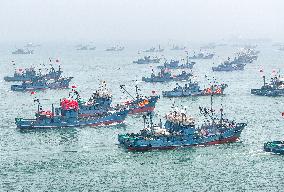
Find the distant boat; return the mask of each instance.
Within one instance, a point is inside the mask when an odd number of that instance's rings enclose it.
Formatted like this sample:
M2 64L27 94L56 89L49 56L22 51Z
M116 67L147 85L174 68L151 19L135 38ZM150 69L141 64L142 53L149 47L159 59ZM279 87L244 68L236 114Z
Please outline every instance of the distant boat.
M233 71L244 70L244 68L245 64L237 63L239 64L234 64L227 61L225 61L225 62L216 67L212 67L212 70L215 71Z
M251 94L262 96L284 96L284 78L281 78L280 74L279 76L277 76L273 77L269 83L266 82L266 79L264 75L263 78L263 86L261 88L257 89L251 89Z
M215 56L214 55L213 53L203 54L205 53L200 53L196 55L194 55L191 57L188 58L190 59L211 59Z
M273 153L274 154L284 155L284 141L271 141L273 142L268 142L264 143L264 151Z
M39 47L41 45L39 44L34 45L34 44L30 42L31 43L28 43L24 46L27 47L31 47L29 48L34 47Z
M79 45L77 49L77 50L81 51L94 50L97 48L95 46L91 47L88 45Z
M78 50L88 50L88 46L82 46L77 49Z
M201 47L199 48L204 49L215 49L216 45L215 43L210 43Z
M126 48L125 47L121 46L114 46L109 48L108 48L104 51L122 51Z
M176 51L181 50L185 50L187 48L185 46L181 47L177 46L178 45L173 45L173 48L172 46L171 50Z
M225 84L216 84L212 85L209 87L204 89L200 89L200 87L197 82L193 82L193 84L190 80L190 82L184 85L183 87L177 84L176 83L176 87L172 90L168 91L163 91L162 93L164 97L181 97L198 96L202 96L219 95L223 95L224 91L224 89L229 85Z
M157 50L155 47L153 47L142 52L163 52L164 50L165 49L161 48L160 44Z
M155 63L159 63L160 62L160 58L155 57L151 58L151 56L143 56L145 57L137 60L138 61L133 61L133 63L140 64L146 64Z
M38 74L34 68L19 69L15 69L13 76L6 76L5 75L4 80L9 82L14 81L30 81L33 79L40 77L42 77L48 80L52 79L56 79L60 78L61 75L63 71L62 72L60 65L58 69L59 70L55 70L53 66L52 66L49 71L49 72L45 74L41 74L41 69L39 69L40 74L39 72Z
M151 48L144 51L145 52L155 52L155 48L153 47Z
M192 69L195 64L195 62L189 61L189 58L188 53L187 51L186 59L186 63L182 64L181 65L179 60L172 60L169 62L166 61L164 64L165 65L159 66L157 66L157 68L162 69ZM183 58L182 60L184 60Z
M189 80L192 75L191 73L187 73L186 71L182 71L182 73L177 75L172 75L170 71L164 69L160 69L162 70L156 75L155 76L154 72L153 72L150 77L142 77L142 81L147 82L161 82L178 81L185 81Z
M26 50L26 51L23 49L18 49L15 51L11 53L14 54L32 54L35 52L32 50Z

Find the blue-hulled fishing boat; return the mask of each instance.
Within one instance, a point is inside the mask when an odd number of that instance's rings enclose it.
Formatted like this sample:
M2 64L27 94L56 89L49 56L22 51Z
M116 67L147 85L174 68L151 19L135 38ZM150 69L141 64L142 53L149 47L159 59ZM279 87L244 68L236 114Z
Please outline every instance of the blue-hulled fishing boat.
M177 83L175 88L173 90L169 91L163 91L162 93L164 97L180 97L199 96L210 96L211 94L216 95L223 95L224 93L225 87L226 89L228 85L223 83L219 85L217 84L211 85L210 87L203 89L202 90L197 82L191 82L187 83L183 86L181 86Z
M161 82L178 81L184 81L189 80L192 75L192 74L185 71L182 71L182 73L174 76L175 75L172 75L170 71L166 69L161 69L161 71L156 75L155 76L153 69L152 72L151 77L142 77L142 81L147 82Z
M271 141L273 142L268 142L264 143L264 151L269 152L273 152L271 153L277 154L284 155L284 141Z
M120 88L122 89L123 93L127 93L131 98L131 100L127 100L124 104L123 106L126 106L130 110L129 114L137 114L154 111L156 103L160 97L160 96L155 95L149 96L143 96L137 91L141 91L140 90L137 85L135 86L136 92L136 96L133 96L126 90L125 85L121 85ZM152 93L155 94L154 90Z
M54 108L52 104L52 111L44 111L39 102L38 109L35 115L35 119L16 118L15 123L19 129L35 129L44 128L42 129L51 128L74 127L95 126L99 126L115 124L122 123L125 119L129 111L124 109L120 111L109 111L105 113L86 117L80 117L79 112L80 109L77 100L63 99L60 103L60 108Z
M23 81L22 84L18 85L11 85L11 90L14 91L32 91L36 90L53 89L64 89L69 88L69 84L73 77L54 79L48 80L44 78L40 77L42 78L36 77L38 78L35 78L30 81Z
M140 64L146 64L155 63L159 63L160 62L160 58L156 57L151 58L151 56L144 56L144 58L140 59L136 60L138 61L133 61L133 63Z
M205 123L198 126L195 122L195 119L189 115L185 111L174 110L165 116L166 121L163 127L161 119L158 124L154 125L152 120L152 116L150 113L150 122L147 122L146 116L144 116L144 128L138 133L118 134L118 141L121 146L129 150L138 151L143 151L157 149L159 150L164 149L172 149L180 147L188 147L210 145L220 144L234 142L238 141L242 132L246 125L246 123L236 123L236 122L223 117L223 109L220 109L220 117L217 117L211 105L211 109L200 107L200 112L206 119Z
M276 76L272 77L270 82L268 83L266 83L266 78L267 77L263 76L263 86L259 89L251 89L251 94L262 96L284 96L284 78L281 78L280 74L279 76Z
M4 79L6 81L31 81L32 79L39 78L44 78L48 80L53 79L59 79L63 71L62 72L61 68L59 64L58 70L54 70L56 69L52 66L51 67L48 72L49 73L43 74L41 73L42 69L37 70L40 72L36 72L35 68L17 69L16 68L13 76L5 76Z

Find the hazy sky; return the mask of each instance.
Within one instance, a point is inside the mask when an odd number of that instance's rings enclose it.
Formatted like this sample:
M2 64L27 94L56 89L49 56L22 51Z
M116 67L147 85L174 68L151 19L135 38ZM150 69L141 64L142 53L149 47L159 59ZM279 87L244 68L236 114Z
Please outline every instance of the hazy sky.
M0 41L57 41L62 40L66 41L89 40L111 41L114 40L118 41L137 40L141 41L166 39L181 40L214 40L236 36L241 36L245 38L252 38L257 37L279 39L284 39L284 0L0 0Z

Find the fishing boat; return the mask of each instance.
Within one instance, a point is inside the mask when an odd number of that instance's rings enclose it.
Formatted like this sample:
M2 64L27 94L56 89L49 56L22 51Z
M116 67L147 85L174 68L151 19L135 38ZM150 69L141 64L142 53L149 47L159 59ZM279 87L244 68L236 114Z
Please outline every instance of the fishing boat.
M42 73L42 69L38 69L38 74L35 69L35 68L17 69L15 69L13 76L6 76L5 75L4 80L9 82L12 81L32 81L32 79L39 78L44 78L48 80L53 79L59 79L63 71L62 70L59 64L58 70L54 70L56 69L52 66L51 67L48 72L49 73L43 74Z
M191 57L188 58L191 59L212 59L213 58L215 54L211 53L206 53L208 54L203 53L199 53L199 54L191 56Z
M124 49L124 47L122 46L114 46L109 48L108 48L104 51L123 51Z
M89 50L88 46L87 45L85 46L81 46L78 48L77 49L77 50L82 51Z
M136 94L136 96L133 96L126 90L125 85L120 85L122 92L128 94L131 98L131 100L126 100L128 101L124 102L123 106L127 106L125 107L129 108L129 114L137 114L154 111L156 103L160 97L160 96L155 95L149 96L141 96L143 95L139 94L139 91L141 91L138 87L138 85L135 86ZM151 93L155 94L155 90Z
M226 71L224 72L235 71L244 70L244 68L246 64L240 63L235 64L235 63L230 62L230 58L227 58L229 59L216 67L212 67L212 70L215 71Z
M169 50L175 51L179 51L184 50L187 48L184 46L179 47L178 45L173 45L173 47Z
M203 146L235 142L239 140L241 133L247 124L245 123L237 123L224 117L223 109L221 108L219 117L212 108L212 98L211 101L211 109L199 107L201 115L205 117L205 122L200 125L196 125L195 118L187 114L186 110L173 110L165 116L166 121L163 126L161 119L158 124L153 124L152 113L149 114L150 118L148 123L146 115L143 116L144 120L144 128L138 133L118 134L118 141L121 146L131 151L139 151L173 149L183 147Z
M18 85L11 85L11 90L14 91L21 91L21 92L38 90L53 89L64 89L69 88L69 84L73 77L63 78L63 77L56 79L47 80L47 79L40 77L36 77L38 78L35 78L30 81L23 81L22 84Z
M268 142L264 143L264 151L269 152L273 152L271 153L277 154L284 155L284 141L271 141L273 142Z
M161 47L159 44L158 49L154 48L156 47L153 47L142 52L149 52L147 53L152 52L162 52L165 50L162 48Z
M150 56L143 56L145 57L137 60L138 61L133 61L133 63L140 64L146 64L155 63L159 63L161 59L157 57L153 57L153 58Z
M172 60L169 62L165 61L167 62L163 63L165 64L161 66L157 66L157 68L162 69L192 69L193 67L196 63L194 62L189 61L188 52L186 58L186 63L182 64L181 65L179 60ZM184 60L183 58L182 60Z
M199 48L202 49L215 49L216 48L216 44L214 43L210 43L206 45L205 45Z
M39 44L34 44L30 42L26 44L25 47L29 47L30 48L35 47L39 47L41 45Z
M251 89L251 94L262 96L284 96L284 78L283 78L279 75L280 76L275 75L277 76L272 77L270 82L268 83L266 83L266 78L267 77L263 76L263 86L259 89Z
M18 49L14 51L13 50L12 54L32 54L35 52L32 50L27 50L29 49L26 50L22 49Z
M69 93L69 97L77 101L79 105L79 112L78 112L80 117L87 117L108 112L109 111L119 111L127 109L129 110L129 114L136 114L153 111L156 103L160 96L143 96L137 92L140 90L136 84L136 96L134 97L126 90L125 85L120 85L121 90L129 95L133 99L125 101L123 104L112 105L112 96L111 91L107 89L105 81L104 81L98 90L95 91L87 101L85 101L81 97L76 89L71 89L73 90Z
M15 69L13 76L5 76L4 79L6 81L26 81L31 80L31 79L36 77L37 74L34 68L28 68L24 69Z
M85 101L80 95L79 93L74 86L72 86L72 90L69 94L69 98L78 102L79 108L78 115L81 117L86 117L95 116L98 114L103 114L109 111L115 111L118 109L111 106L112 102L112 96L111 92L107 89L105 81L103 81L99 89L93 92L89 99Z
M190 82L185 84L184 86L181 86L177 83L175 88L173 90L169 91L163 91L162 93L164 97L180 97L199 96L210 96L211 94L216 95L224 95L224 91L226 87L227 88L228 85L223 83L221 84L213 84L209 87L208 88L200 89L200 87L198 83L196 82L192 82L190 79Z
M77 50L82 51L92 50L96 50L96 47L94 46L89 47L91 46L89 45L79 45L77 49Z
M153 47L144 51L142 52L155 52L155 48Z
M251 63L256 60L257 60L258 56L258 55L260 52L253 49L243 48L245 49L241 49L238 53L237 51L236 55L232 61L229 61L233 64L236 64Z
M147 82L161 82L178 81L184 81L189 80L192 75L192 74L185 71L182 71L182 73L177 75L172 75L170 71L165 69L161 69L161 71L156 75L155 76L153 69L152 72L151 77L142 77L142 81Z
M52 105L52 110L46 110L48 111L43 110L38 100L38 109L35 115L35 118L31 119L19 118L15 118L15 123L18 128L23 129L40 129L40 128L44 129L51 128L75 127L96 126L101 126L121 123L124 121L129 111L128 110L116 111L112 112L112 111L107 112L103 114L99 114L89 117L79 117L79 105L77 101L68 99L62 99L60 102L60 107L56 108Z

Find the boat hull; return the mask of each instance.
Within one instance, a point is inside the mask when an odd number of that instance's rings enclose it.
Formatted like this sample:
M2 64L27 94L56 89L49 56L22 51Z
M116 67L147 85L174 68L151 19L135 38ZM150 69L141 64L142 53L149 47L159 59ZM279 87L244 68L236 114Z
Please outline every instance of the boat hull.
M271 153L277 154L284 155L284 142L282 141L273 141L271 142L266 142L264 145L264 151L269 152L273 152Z
M116 112L107 114L107 115L99 117L78 118L67 118L61 117L60 119L52 118L48 120L43 121L39 121L35 119L16 119L16 122L17 128L24 129L39 129L54 128L75 127L96 126L101 126L122 123L125 119L129 111L125 109L125 111Z
M228 138L220 140L210 142L202 144L187 145L175 146L171 146L153 147L147 147L149 146L143 147L138 147L140 148L134 147L132 147L126 148L130 151L141 151L158 150L168 150L180 148L187 148L201 146L205 146L216 145L220 144L233 143L239 141L239 138L237 137L230 137L232 138Z
M225 72L236 71L240 71L244 70L244 67L232 68L226 68L212 67L212 70L215 71L219 72L224 71Z
M284 89L267 90L264 89L251 89L251 94L261 96L284 96Z
M52 89L65 89L69 88L69 84L73 77L68 77L70 78L63 78L65 79L55 81L50 83L42 82L41 82L37 84L24 84L24 83L21 85L11 85L11 90L14 91L22 91L20 92L29 91L39 90Z
M130 111L129 110L129 114L136 114L150 112L154 111L155 107L155 106L157 102L160 97L158 96L152 96L146 101L149 103L142 106L140 106L139 107L138 102L140 102L143 100L138 101L134 101L136 102L129 104L131 105L126 105L128 106Z
M221 133L208 136L198 136L193 134L187 135L176 136L172 136L161 135L154 138L156 139L143 138L141 137L134 139L125 135L119 135L118 140L121 145L127 149L133 151L142 151L160 149L162 150L167 149L173 149L182 147L186 147L201 146L221 144L239 141L240 134L246 125L245 123L238 123L236 127L225 130Z
M162 91L163 97L185 97L200 96L209 96L213 95L220 96L224 95L223 91L220 93L212 93L214 94L208 93L203 92L205 91L193 92L184 92L168 91L163 91L163 93Z

